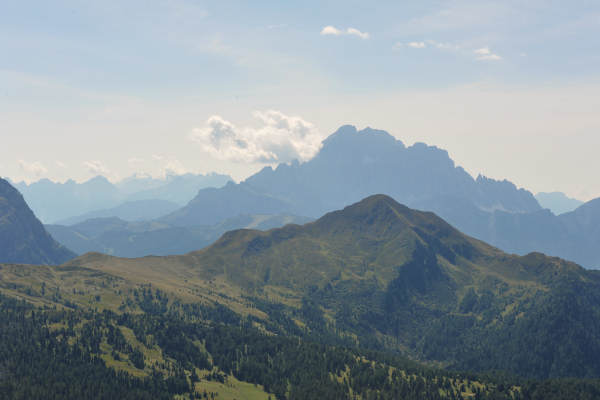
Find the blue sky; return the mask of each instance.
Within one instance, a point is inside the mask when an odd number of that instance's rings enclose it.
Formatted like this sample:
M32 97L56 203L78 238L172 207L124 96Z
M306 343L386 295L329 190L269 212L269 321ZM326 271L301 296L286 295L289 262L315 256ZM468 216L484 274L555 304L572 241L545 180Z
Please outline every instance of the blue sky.
M475 175L481 173L499 179L506 178L533 191L561 190L584 199L600 196L600 183L596 178L600 165L595 149L600 148L600 3L596 1L379 1L278 1L116 1L88 2L59 0L7 2L0 3L0 129L3 145L0 149L0 174L16 179L84 179L101 172L116 180L136 172L158 175L168 172L227 172L240 180L266 164L296 158L307 159L318 150L318 142L344 123L385 129L409 145L419 140L447 149L456 162Z

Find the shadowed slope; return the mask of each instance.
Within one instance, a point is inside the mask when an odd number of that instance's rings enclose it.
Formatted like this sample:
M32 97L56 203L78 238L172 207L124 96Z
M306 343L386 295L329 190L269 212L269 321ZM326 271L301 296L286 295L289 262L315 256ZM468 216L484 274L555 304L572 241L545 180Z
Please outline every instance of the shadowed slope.
M20 193L5 180L0 179L0 262L11 263L44 264L59 264L72 258L76 255L59 244L48 234L41 223L35 216L24 200Z

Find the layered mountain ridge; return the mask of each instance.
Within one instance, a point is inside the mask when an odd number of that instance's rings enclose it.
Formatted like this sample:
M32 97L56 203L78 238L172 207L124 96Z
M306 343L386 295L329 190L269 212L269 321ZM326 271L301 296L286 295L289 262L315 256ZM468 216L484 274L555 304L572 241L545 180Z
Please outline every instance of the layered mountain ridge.
M534 252L524 256L509 255L496 248L462 233L433 213L411 209L384 195L375 195L305 225L289 225L267 231L243 229L228 232L206 249L179 256L124 259L91 253L69 262L69 268L82 267L158 285L162 289L188 293L209 294L233 309L246 309L277 322L281 334L294 331L290 318L311 335L358 346L402 353L415 358L455 368L479 371L502 370L529 377L542 378L562 376L600 377L600 324L600 275L569 262Z
M155 255L160 256L182 254L199 249L211 244L225 232L232 229L246 228L261 229L269 229L282 226L289 223L302 223L309 222L310 218L282 214L254 215L241 215L226 219L213 225L183 226L174 226L157 221L126 221L117 217L105 217L88 219L69 226L61 225L46 225L45 228L58 240L80 255L89 252L99 252L122 257L142 257L148 255Z
M523 255L535 251L569 259L591 268L600 267L600 255L596 250L600 242L593 227L571 213L557 216L541 207L531 192L518 188L507 180L499 181L482 176L473 179L463 168L456 165L445 150L419 143L408 147L385 131L368 128L358 131L354 126L343 126L323 142L323 147L313 159L303 163L280 164L275 169L267 167L238 184L230 183L222 188L201 189L195 198L180 210L161 218L161 222L179 226L193 225L237 215L247 208L260 213L288 213L313 217L345 206L375 193L384 193L413 208L433 211L464 232L508 251ZM596 218L594 209L590 204L586 219Z
M56 225L75 225L92 219L116 217L131 222L152 220L170 213L181 207L177 204L168 200L152 199L145 200L128 201L117 206L107 209L93 211L80 215L67 218L56 222Z
M216 392L210 396L267 399L359 398L455 399L556 399L569 397L596 398L600 373L600 272L586 270L573 263L534 252L523 256L506 254L497 248L462 233L435 214L409 208L386 195L374 195L303 225L291 224L265 231L244 228L227 232L208 248L178 256L122 258L91 252L59 266L0 264L0 326L8 345L0 349L11 379L0 385L0 392L38 393L59 381L88 392L93 389L85 371L96 371L105 390L119 382L140 395L140 390L167 398ZM84 227L89 234L103 230L103 221L88 221ZM35 371L25 366L30 354L36 354Z
M88 213L120 206L124 203L129 202L148 200L166 201L180 205L187 203L197 192L201 188L205 187L222 186L232 178L228 176L214 173L205 175L188 173L183 175L169 175L162 179L158 179L141 176L132 176L114 184L103 176L97 176L81 183L70 180L62 183L44 179L28 184L24 182L12 183L20 191L29 205L44 223L50 223L63 222L67 219ZM136 213L126 213L124 219L135 219ZM154 212L164 209L159 205ZM168 209L165 213L173 210Z
M406 148L403 143L384 131L367 128L361 131L352 126L343 126L323 142L323 147L313 159L304 163L281 164L275 169L267 167L239 184L231 184L223 188L202 190L185 208L162 219L177 224L192 224L211 218L210 213L220 212L224 215L238 212L245 205L242 200L230 207L234 197L239 197L241 193L251 193L258 199L268 200L262 211L272 205L276 210L315 217L327 212L344 206L376 193L385 193L403 203L415 208L432 203L432 199L455 198L466 199L482 210L502 210L521 213L541 210L540 206L530 192L517 188L508 181L497 181L480 176L474 180L462 167L456 167L446 151L420 143ZM225 206L219 207L218 202L225 202ZM209 210L207 204L213 205Z
M588 268L600 268L600 255L597 251L600 238L593 222L600 217L600 212L593 201L582 205L577 210L557 215L541 207L531 193L506 180L499 181L481 176L474 178L452 160L445 150L419 143L408 147L385 131L368 128L360 131L351 126L343 126L324 141L321 151L312 159L303 163L280 164L275 168L267 167L238 184L230 181L222 187L203 188L196 181L207 177L182 176L170 182L176 186L182 181L189 197L196 194L186 205L163 216L169 209L164 207L163 200L148 202L154 205L146 211L148 226L170 227L162 232L150 228L140 240L138 250L132 253L123 251L132 237L129 227L113 232L110 242L102 240L103 244L84 242L73 227L62 228L51 226L71 246L86 250L112 249L121 255L138 256L156 246L151 254L171 254L178 250L186 252L210 244L216 237L210 235L198 240L194 239L198 232L244 215L271 215L276 219L278 215L317 217L326 212L341 208L375 193L384 193L413 208L433 211L462 231L509 252L523 255L535 251L572 260ZM154 180L138 178L122 182L121 191L147 195L154 189L153 195L167 197L176 192ZM130 203L111 210L92 213L87 216L117 217L131 221L141 214L127 210ZM45 206L52 207L52 195L38 198ZM88 183L106 187L99 178ZM82 222L80 217L63 222ZM241 224L229 228L241 228L247 225Z

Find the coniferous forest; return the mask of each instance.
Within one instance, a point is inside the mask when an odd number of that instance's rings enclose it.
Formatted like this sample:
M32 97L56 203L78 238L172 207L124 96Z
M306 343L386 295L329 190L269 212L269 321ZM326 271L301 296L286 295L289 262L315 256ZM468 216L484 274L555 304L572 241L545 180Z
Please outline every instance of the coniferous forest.
M463 399L558 399L577 392L576 398L595 398L600 392L600 383L594 380L562 379L535 381L498 374L478 374L454 372L425 366L401 357L374 351L317 343L308 337L265 334L255 327L251 319L244 319L218 305L186 307L179 304L160 310L161 294L147 289L140 297L140 304L148 313L115 313L110 311L62 310L55 308L40 308L16 299L0 296L0 355L2 360L0 386L0 397L15 399L44 398L50 399L113 398L135 399L180 398L219 398L219 394L197 391L194 386L201 381L227 382L231 377L260 386L274 399ZM160 348L162 360L149 359L146 354L153 348ZM124 330L132 332L136 340L130 341L123 335ZM110 367L118 361L128 369Z

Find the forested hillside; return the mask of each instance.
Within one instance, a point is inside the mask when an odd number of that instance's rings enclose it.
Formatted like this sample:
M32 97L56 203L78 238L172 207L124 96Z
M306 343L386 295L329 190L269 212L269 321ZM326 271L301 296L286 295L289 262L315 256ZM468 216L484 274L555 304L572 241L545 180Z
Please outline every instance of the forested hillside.
M61 358L43 361L59 364L29 376L18 365L34 353L19 353L33 345L39 355L63 352L65 360L75 357L87 366L77 371L100 375L107 394L119 379L134 392L162 395L217 393L220 398L352 398L534 398L575 386L584 393L595 393L597 380L600 375L599 273L539 253L521 257L507 254L457 231L434 214L412 210L385 196L372 196L343 210L327 214L315 222L266 231L242 230L229 232L209 248L182 256L124 259L91 253L58 267L14 265L0 265L0 291L9 297L27 300L31 305L3 298L6 341L4 376L4 390L16 397L20 390L41 390L51 382L69 379L70 367L60 365ZM79 391L91 390L83 380ZM27 385L12 385L24 378ZM572 376L581 380L562 380Z
M236 386L242 398L312 399L316 398L345 399L379 398L435 399L472 397L483 398L518 398L520 389L468 374L451 373L424 367L401 358L320 344L298 338L268 335L253 327L253 319L241 319L229 311L220 307L182 306L178 304L167 306L162 293L143 288L136 297L146 314L116 313L108 311L39 309L21 301L0 297L0 355L2 359L0 382L0 395L4 398L45 398L49 399L114 398L133 399L168 398L178 395L188 398L222 398L220 392L228 393L227 387Z

